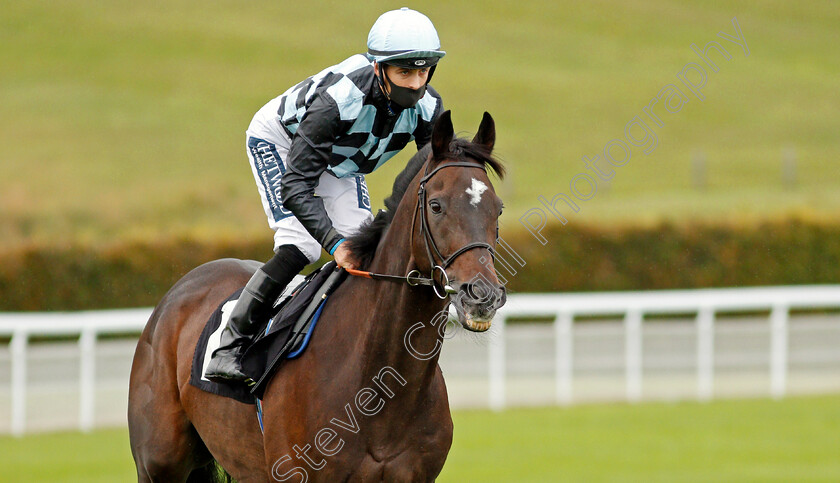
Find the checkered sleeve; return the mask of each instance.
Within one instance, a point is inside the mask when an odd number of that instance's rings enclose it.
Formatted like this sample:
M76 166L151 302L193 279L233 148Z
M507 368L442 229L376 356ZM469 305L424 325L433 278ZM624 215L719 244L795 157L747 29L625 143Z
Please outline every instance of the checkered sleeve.
M333 100L328 96L318 96L312 103L303 117L293 138L287 162L287 171L281 179L281 194L284 206L299 220L310 234L324 247L328 250L342 237L334 228L328 215L322 199L314 195L320 175L327 169L330 158L331 148L341 129L341 121L338 108Z

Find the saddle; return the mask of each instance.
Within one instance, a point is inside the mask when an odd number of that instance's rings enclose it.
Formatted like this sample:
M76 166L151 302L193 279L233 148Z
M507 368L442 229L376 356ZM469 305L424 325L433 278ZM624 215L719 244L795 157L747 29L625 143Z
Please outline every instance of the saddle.
M194 354L190 382L194 386L205 391L235 399L246 404L254 404L257 398L262 398L265 388L284 360L298 357L304 352L311 338L318 319L328 297L346 277L346 272L331 261L301 280L297 277L275 303L275 314L266 324L243 354L241 361L242 369L255 383L250 386L240 382L218 383L205 378L204 373L212 353L219 345L219 338L229 316L230 310L238 299L243 289L238 290L218 306L208 320L198 340Z

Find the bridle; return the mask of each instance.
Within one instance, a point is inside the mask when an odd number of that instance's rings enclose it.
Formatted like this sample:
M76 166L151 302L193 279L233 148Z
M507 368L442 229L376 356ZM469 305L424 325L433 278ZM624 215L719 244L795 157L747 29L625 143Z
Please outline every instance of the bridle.
M420 230L423 237L428 259L432 267L430 277L433 281L432 286L437 296L442 299L451 293L456 292L451 287L445 270L451 265L458 256L474 248L486 248L494 258L495 256L494 248L486 242L472 242L465 245L455 251L447 257L443 256L438 248L429 226L426 204L426 183L437 173L443 169L450 167L462 167L482 169L486 174L486 168L482 165L461 161L440 165L430 172L426 172L420 181L418 195L418 200L412 220L411 239L411 246L414 246L413 240L418 211L420 215ZM440 292L434 281L436 271L442 273L444 293ZM440 265L436 264L435 256L442 261ZM419 270L412 270L419 275Z
M418 199L412 219L411 236L410 246L414 247L414 234L419 212L420 226L420 231L423 237L426 251L431 270L428 278L423 277L419 270L414 269L404 276L388 275L349 269L344 269L352 275L381 280L403 281L412 286L423 285L431 286L438 297L443 299L457 292L450 284L446 270L454 261L457 257L470 250L477 248L487 249L495 260L495 248L486 242L472 242L465 245L445 257L440 251L430 229L426 207L426 183L436 174L445 168L454 167L477 168L486 172L485 166L463 161L458 161L439 165L430 172L428 163L419 184ZM441 273L443 282L440 289L435 279L436 271ZM440 265L435 261L440 259Z

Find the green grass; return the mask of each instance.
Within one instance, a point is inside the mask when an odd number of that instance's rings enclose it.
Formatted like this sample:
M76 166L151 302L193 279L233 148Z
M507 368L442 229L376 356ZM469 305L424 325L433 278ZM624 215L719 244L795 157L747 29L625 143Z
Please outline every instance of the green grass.
M569 192L569 180L584 169L580 157L597 155L609 140L623 136L624 127L687 63L699 60L689 47L717 40L732 54L732 61L719 60L720 72L708 74L703 103L692 96L679 113L662 115L665 127L654 127L660 145L648 157L636 148L630 161L572 218L586 222L765 218L791 214L834 218L840 207L840 176L835 166L840 154L840 91L835 87L840 70L840 11L832 2L720 2L680 1L581 2L544 0L517 3L503 0L452 2L433 0L415 5L434 20L448 54L433 81L454 113L456 130L474 132L484 109L495 115L499 132L497 152L510 165L511 177L499 189L508 206L505 226L510 226L543 195L550 200L557 192ZM257 108L308 75L363 49L367 33L377 14L403 4L387 1L252 2L175 0L162 5L150 2L73 0L2 1L0 65L0 234L6 246L34 241L63 244L183 236L255 235L270 238L243 149L244 131ZM407 153L369 177L374 202L380 204ZM788 190L781 185L781 152L790 145L796 149L798 184ZM698 150L706 154L708 186L703 190L692 188L691 159ZM738 46L715 36L720 31L732 33L731 17L737 16L751 52L747 58Z
M137 480L128 440L128 433L126 429L113 430L100 430L89 434L71 433L40 434L21 438L7 437L0 437L0 481L13 482L97 482L108 483Z
M440 482L470 481L529 482L567 481L657 482L840 481L840 396L772 401L768 400L715 402L708 404L691 403L589 406L566 409L551 408L513 411L499 414L488 412L456 412L453 417L456 430L454 444Z
M453 415L456 430L453 446L439 482L487 481L496 482L610 481L615 482L689 482L840 481L840 396L823 396L780 400L750 400L668 404L664 403L597 405L562 408L519 409L496 413L485 411L456 411ZM107 430L86 435L69 433L30 436L20 439L0 437L0 466L4 482L132 481L134 474L126 430Z

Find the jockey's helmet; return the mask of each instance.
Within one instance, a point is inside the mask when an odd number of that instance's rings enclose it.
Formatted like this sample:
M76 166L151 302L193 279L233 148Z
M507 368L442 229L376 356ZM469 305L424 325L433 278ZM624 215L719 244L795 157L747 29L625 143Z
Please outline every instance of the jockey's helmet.
M411 69L433 68L446 53L440 49L440 42L436 29L428 17L419 12L403 6L403 8L386 12L377 19L369 33L367 43L368 50L367 57L380 63Z

